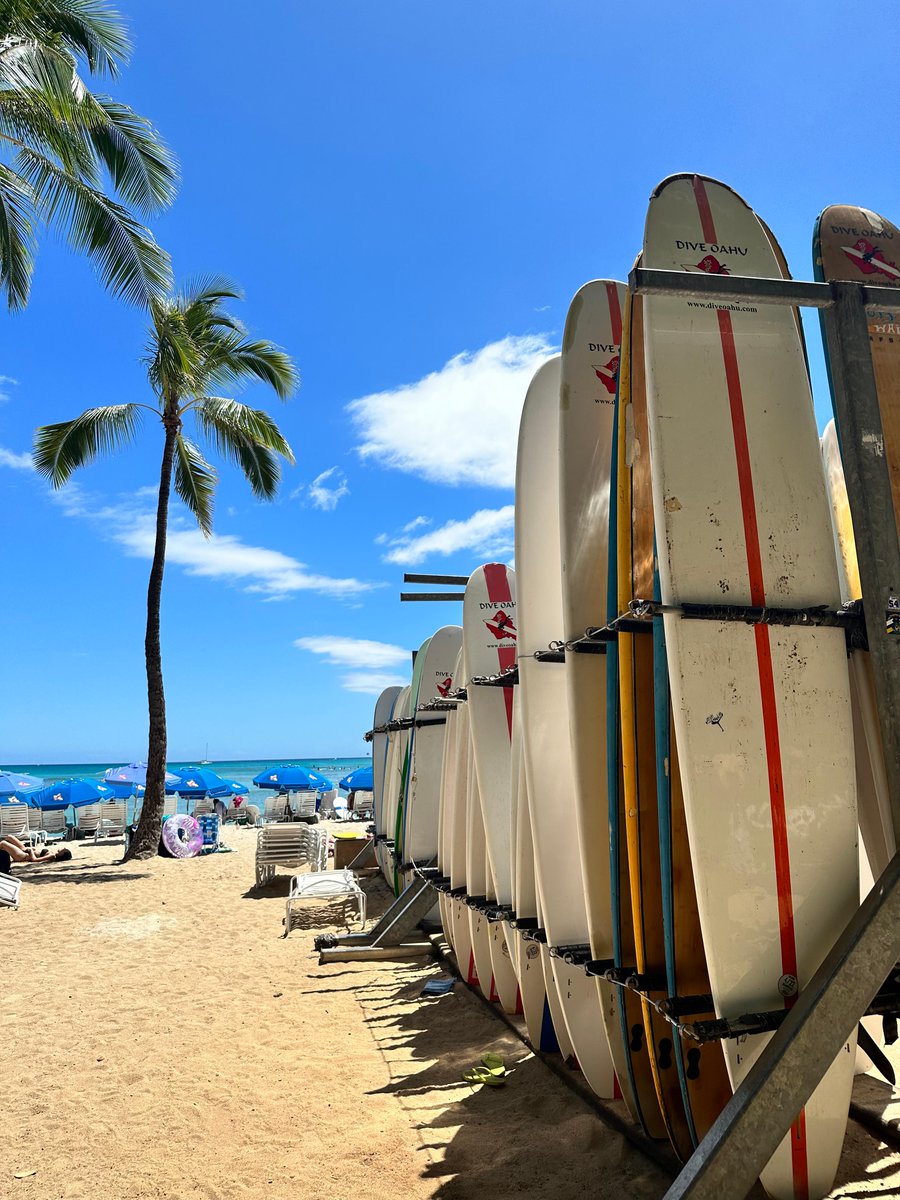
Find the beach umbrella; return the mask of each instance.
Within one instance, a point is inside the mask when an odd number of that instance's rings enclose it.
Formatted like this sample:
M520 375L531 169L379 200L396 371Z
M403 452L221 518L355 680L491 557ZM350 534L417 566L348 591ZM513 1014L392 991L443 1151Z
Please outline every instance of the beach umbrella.
M104 782L109 783L126 783L146 785L146 776L147 766L146 762L134 762L123 766L108 769L104 775ZM176 781L178 777L166 771L165 780L167 784Z
M249 788L235 780L222 780L222 786L209 789L209 795L213 798L226 798L230 796L242 796L249 793Z
M204 796L215 788L221 787L226 783L217 773L205 767L193 766L186 768L182 768L177 771L173 780L167 783L166 789L168 793L173 791L183 796L193 795L198 796Z
M284 764L266 769L253 778L253 782L260 788L281 791L294 791L317 790L309 775L303 768L295 765Z
M99 802L113 798L115 794L112 787L91 779L81 778L70 778L47 786L34 792L29 792L27 798L30 804L44 811L56 811L65 809L70 806L76 807Z
M368 791L373 791L373 768L371 764L357 769L350 773L341 780L339 786L342 790L353 791L361 790Z
M305 771L316 790L321 791L331 791L334 786L333 782L316 770L304 768Z
M0 794L0 806L6 806L27 805L27 799L28 793L23 792L21 796L8 793Z
M8 796L20 793L26 793L43 787L45 780L18 772L0 770L0 796Z
M146 789L142 785L135 783L125 783L109 782L103 785L107 786L111 789L113 796L117 799L127 799L133 796L137 798L143 797Z

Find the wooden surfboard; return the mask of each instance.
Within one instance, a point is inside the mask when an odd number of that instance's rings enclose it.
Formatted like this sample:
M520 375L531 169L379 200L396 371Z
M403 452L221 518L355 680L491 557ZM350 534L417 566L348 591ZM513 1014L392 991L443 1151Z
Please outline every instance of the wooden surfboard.
M468 678L466 682L473 748L481 801L489 874L489 896L500 906L512 908L511 843L511 778L514 687L482 686L472 681L508 671L516 666L516 612L514 571L501 564L491 563L478 568L470 577L465 592L463 622ZM505 1011L515 1013L521 1009L517 980L506 941L506 922L499 920L489 921L492 970L497 995Z
M515 538L519 627L519 701L522 711L527 787L534 845L537 889L549 948L589 946L589 926L580 854L577 845L576 805L569 739L569 718L564 661L538 661L532 656L562 638L564 625L560 573L559 435L560 360L556 358L540 368L528 389L521 419L517 457ZM618 1092L610 1049L603 1030L603 1004L596 980L558 957L553 960L553 974L570 1039L584 1076L597 1094L611 1099Z
M825 208L815 223L813 252L815 277L820 280L841 280L865 283L880 287L900 287L900 229L876 213L853 205L836 205ZM897 305L889 310L868 310L869 336L883 430L885 456L890 474L896 521L900 528L900 291Z
M653 495L670 685L688 832L715 1010L721 1016L780 1010L792 1004L858 905L856 801L845 635L837 628L756 625L734 620L684 620L677 610L682 603L718 606L837 607L841 601L807 370L795 315L790 309L753 303L722 305L671 297L646 297L643 306ZM730 189L705 177L685 175L667 178L650 197L642 260L647 268L779 277L780 267L764 230L748 206ZM848 1042L764 1171L763 1184L774 1198L824 1197L831 1188L840 1155L853 1075L852 1044ZM743 1079L770 1035L723 1043L733 1087Z

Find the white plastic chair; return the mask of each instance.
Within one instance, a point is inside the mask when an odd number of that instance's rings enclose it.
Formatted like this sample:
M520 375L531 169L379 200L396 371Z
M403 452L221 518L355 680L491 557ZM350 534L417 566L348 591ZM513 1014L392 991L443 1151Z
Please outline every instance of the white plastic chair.
M323 870L327 864L327 833L301 824L275 823L263 826L258 830L255 863L257 886L270 881L279 867L294 869L308 865L315 870Z
M166 795L164 799L163 814L163 820L171 816L177 815L177 809L178 799L177 795Z
M8 834L12 834L28 844L33 844L47 841L46 837L40 827L39 816L32 810L35 820L35 827L31 828L29 822L29 806L24 803L0 805L0 838Z
M199 797L194 801L193 814L195 817L206 814L211 814L215 812L215 801L209 796Z
M65 809L51 811L40 811L39 816L41 829L47 840L60 838L65 839L68 835L68 828Z
M14 909L19 908L19 895L21 887L21 881L5 873L0 873L0 907L8 907Z
M366 923L366 896L350 869L342 870L325 870L294 876L291 880L289 895L286 904L285 929L284 936L286 939L291 929L295 907L301 900L332 900L343 899L345 924L347 904L356 904L361 927Z
M93 835L95 843L104 838L125 838L126 820L126 801L107 801L99 804L99 819Z
M265 822L281 822L290 821L291 817L288 801L288 795L284 793L277 793L271 796L267 795L265 799L264 818Z
M94 836L100 821L100 802L82 806L77 809L77 829L85 838Z

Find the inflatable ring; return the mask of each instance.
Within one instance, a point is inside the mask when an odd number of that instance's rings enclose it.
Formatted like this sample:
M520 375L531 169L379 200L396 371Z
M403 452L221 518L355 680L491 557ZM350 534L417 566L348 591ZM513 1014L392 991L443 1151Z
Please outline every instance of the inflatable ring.
M166 852L176 859L191 858L199 854L203 845L203 838L199 823L194 817L186 814L178 814L167 818L162 825L162 842Z

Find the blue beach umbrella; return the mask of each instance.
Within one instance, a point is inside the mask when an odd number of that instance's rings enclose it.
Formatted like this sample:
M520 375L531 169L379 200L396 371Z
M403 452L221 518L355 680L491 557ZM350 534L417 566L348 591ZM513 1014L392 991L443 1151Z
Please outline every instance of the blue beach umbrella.
M0 771L0 796L9 796L19 794L24 794L43 787L45 780L22 773L5 771Z
M91 779L79 778L70 778L47 786L37 791L29 793L27 797L30 804L44 811L54 811L63 810L70 806L77 807L114 798L115 793L111 787Z
M127 799L132 797L141 798L145 792L145 787L136 783L122 783L110 782L104 785L111 789L113 797L117 799Z
M134 762L124 766L111 768L104 773L104 782L114 784L135 784L146 785L146 776L147 766L146 762ZM174 782L178 777L166 771L165 778L166 783Z
M12 794L8 793L0 794L0 806L27 806L27 801L28 793L24 792L20 795Z
M221 786L209 789L209 795L214 798L226 798L230 796L242 796L249 793L249 788L239 782L232 780L223 780Z
M300 791L317 790L308 772L296 765L284 764L265 770L254 777L253 782L260 788L281 791Z
M321 791L331 791L334 786L333 782L316 770L305 768L305 771L316 790Z
M179 769L171 782L167 782L166 791L170 792L174 791L183 796L204 796L209 792L224 785L225 781L215 772L205 767L193 766Z
M339 786L342 790L353 791L360 790L369 791L373 791L373 767L370 765L357 769L350 773L341 780Z

